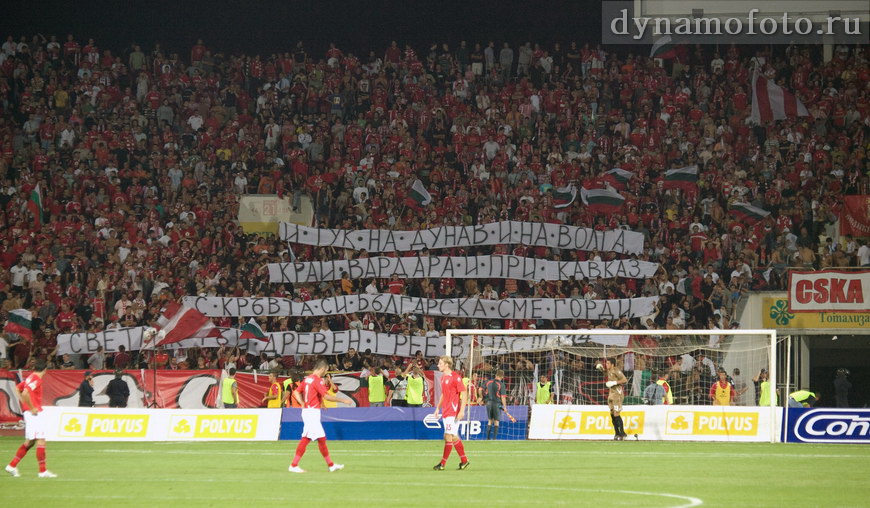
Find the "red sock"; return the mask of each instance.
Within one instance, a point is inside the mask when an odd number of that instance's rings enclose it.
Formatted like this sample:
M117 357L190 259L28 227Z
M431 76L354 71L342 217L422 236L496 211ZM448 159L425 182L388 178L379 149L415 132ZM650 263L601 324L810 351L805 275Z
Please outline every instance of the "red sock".
M464 451L464 445L462 441L460 440L455 440L454 443L456 450L459 455L461 462L467 462L467 458Z
M330 457L326 442L326 437L318 439L318 447L328 466L333 466L334 464Z
M306 450L308 444L311 440L307 437L303 437L300 441L297 447L295 455L293 461L291 465L294 467L298 466L299 462L301 458L304 454Z
M46 451L45 446L37 446L36 453L37 458L39 467L39 472L42 473L46 471Z
M10 467L16 467L20 461L24 458L29 449L26 445L22 444L17 451L15 456L9 464Z
M445 465L449 457L454 445L452 441L445 441L443 456L442 458L441 465Z

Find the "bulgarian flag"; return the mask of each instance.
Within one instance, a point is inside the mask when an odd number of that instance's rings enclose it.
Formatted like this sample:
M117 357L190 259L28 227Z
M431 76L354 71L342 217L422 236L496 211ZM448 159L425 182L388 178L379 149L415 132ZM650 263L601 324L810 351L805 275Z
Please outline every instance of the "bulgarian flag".
M411 198L418 208L427 206L433 201L430 193L427 190L420 179L415 179L410 191L409 197Z
M668 59L674 58L677 54L676 49L677 45L670 35L665 35L656 40L651 49L649 57L651 58Z
M17 309L9 311L6 324L4 328L4 332L12 333L20 336L29 341L33 339L32 322L32 312L26 309Z
M624 189L627 184L633 177L635 173L619 168L613 168L605 173L604 178L615 187L619 189Z
M43 222L43 203L39 184L37 184L31 193L27 206L34 218L34 224L37 229L41 229Z
M577 194L577 189L573 184L565 187L554 189L552 190L553 198L554 208L564 208L569 206L576 200Z
M739 219L751 225L756 223L770 215L770 212L760 208L751 205L745 202L734 202L728 211Z
M256 339L265 342L269 342L269 337L262 329L255 320L253 317L248 322L241 327L241 332L240 339Z
M664 177L664 187L667 189L680 189L686 192L697 191L698 171L698 166L688 166L682 168L672 169L665 172Z
M604 213L617 213L621 208L626 198L614 190L606 189L594 189L588 190L581 187L581 198L584 204L588 207L590 211Z
M172 302L165 308L163 313L157 321L160 330L157 336L157 346L178 342L190 338L222 337L220 330L211 322L209 318L194 308L180 305L176 302Z
M753 74L752 83L752 101L750 118L756 125L769 123L770 121L803 116L809 116L809 112L802 102L792 94L770 80L759 74L756 68Z

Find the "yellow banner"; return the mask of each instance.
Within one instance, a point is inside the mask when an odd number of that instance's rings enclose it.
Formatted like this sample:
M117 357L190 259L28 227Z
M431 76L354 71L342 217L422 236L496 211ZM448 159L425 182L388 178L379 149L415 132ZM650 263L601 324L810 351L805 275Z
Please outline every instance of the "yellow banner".
M780 298L766 297L762 299L763 304L762 323L763 328L784 329L847 329L864 328L870 325L870 312L861 313L851 312L809 312L793 313L789 311L787 298Z
M575 434L598 435L612 435L614 431L609 411L558 411L554 412L553 433L558 435ZM636 411L625 411L621 413L626 433L635 434L644 433L644 413Z
M294 212L292 208L292 201L290 196L279 199L277 195L242 195L239 204L238 219L239 223L245 233L271 233L277 235L280 222L289 222L310 227L313 217L313 210L310 199L306 196L302 197L298 211Z
M61 414L59 435L65 437L88 437L111 438L140 438L146 436L148 428L149 415L130 415L120 414L116 415L72 413Z
M757 413L733 413L717 411L706 412L702 411L668 411L666 419L665 433L673 435L709 436L756 436L759 431L759 417Z
M257 435L258 415L173 415L170 420L169 433L169 438L194 438L217 439L253 439Z

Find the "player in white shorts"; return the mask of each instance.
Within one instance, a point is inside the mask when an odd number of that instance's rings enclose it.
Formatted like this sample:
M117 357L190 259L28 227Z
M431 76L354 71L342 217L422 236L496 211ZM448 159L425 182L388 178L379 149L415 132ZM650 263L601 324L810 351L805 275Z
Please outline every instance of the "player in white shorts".
M334 464L330 457L326 443L326 436L320 418L321 407L323 399L338 402L345 402L345 399L327 393L327 389L321 378L327 371L328 365L325 360L320 360L316 363L312 374L305 378L294 391L293 395L302 406L303 432L289 471L295 473L305 473L298 465L310 441L317 441L320 451L327 463L330 473L344 468L343 464Z

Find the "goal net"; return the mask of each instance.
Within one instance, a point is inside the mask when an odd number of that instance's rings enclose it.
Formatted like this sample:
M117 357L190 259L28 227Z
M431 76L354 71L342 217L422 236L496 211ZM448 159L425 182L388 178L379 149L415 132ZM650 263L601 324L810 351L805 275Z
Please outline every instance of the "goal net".
M447 355L454 357L455 367L468 381L468 400L470 405L487 405L487 383L500 372L504 373L503 382L508 411L499 413L500 431L496 439L523 439L528 427L504 424L512 417L526 421L532 405L540 403L572 405L606 405L609 392L606 376L598 366L610 357L629 380L624 388L624 406L661 404L663 389L656 389L658 379L666 379L670 389L670 403L676 405L714 405L712 387L723 370L732 388L730 406L758 406L763 382L776 387L776 367L775 354L777 339L775 330L533 330L447 330ZM492 439L486 420L459 426L465 439ZM483 411L467 411L465 419L481 418ZM480 429L473 436L469 429Z

